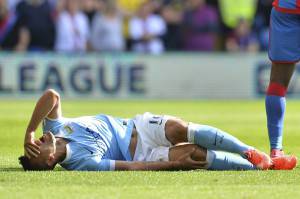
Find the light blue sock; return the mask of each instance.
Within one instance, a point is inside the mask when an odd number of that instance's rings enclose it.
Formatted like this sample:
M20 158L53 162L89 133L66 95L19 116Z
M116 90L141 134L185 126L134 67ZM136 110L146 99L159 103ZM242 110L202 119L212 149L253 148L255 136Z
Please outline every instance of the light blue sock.
M267 94L265 102L267 117L268 128L268 132L271 148L272 149L282 149L282 143L283 127L284 117L286 105L286 101L285 97L268 95Z
M252 147L247 145L242 142L236 138L222 131L221 130L210 126L204 125L193 124L191 123L188 127L188 140L190 143L194 143L198 145L207 149L214 150L223 151L240 154L244 157L244 152L254 148Z
M257 168L252 164L248 161L240 156L233 154L220 151L217 151L207 150L207 157L206 159L208 163L208 170L256 170Z

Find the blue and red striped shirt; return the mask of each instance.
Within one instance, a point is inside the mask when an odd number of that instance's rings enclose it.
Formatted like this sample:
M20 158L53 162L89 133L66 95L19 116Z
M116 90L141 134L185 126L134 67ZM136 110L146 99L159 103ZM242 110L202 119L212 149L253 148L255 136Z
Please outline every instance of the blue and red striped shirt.
M273 8L274 6L276 10L281 12L293 14L300 14L300 0L274 0L273 3Z

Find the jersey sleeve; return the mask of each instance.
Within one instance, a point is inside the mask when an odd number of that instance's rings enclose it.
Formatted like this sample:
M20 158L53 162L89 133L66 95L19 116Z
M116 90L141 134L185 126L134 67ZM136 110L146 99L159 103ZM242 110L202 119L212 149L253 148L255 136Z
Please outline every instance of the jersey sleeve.
M45 118L43 121L43 132L47 132L49 131L55 133L56 133L57 130L67 122L67 119L62 117L55 119Z
M68 170L87 171L114 171L115 169L115 160L109 159L104 158L102 154L93 155L87 150L78 144L79 143L70 142L66 145L66 155L65 160L59 163L62 167Z
M84 164L83 162L78 170L95 171L114 171L115 169L115 160L106 159L96 158L98 157L94 157L84 161Z
M99 157L93 157L89 158L84 158L80 160L67 162L61 164L62 167L68 170L87 171L114 171L115 169L115 160L106 159L102 159Z

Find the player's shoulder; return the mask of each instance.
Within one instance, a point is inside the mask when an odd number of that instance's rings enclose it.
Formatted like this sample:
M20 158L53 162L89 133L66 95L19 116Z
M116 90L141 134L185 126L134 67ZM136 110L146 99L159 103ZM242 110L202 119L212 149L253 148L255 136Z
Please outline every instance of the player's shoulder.
M103 159L103 154L98 154L89 149L89 147L84 147L78 143L70 141L66 146L66 155L65 159L61 162L59 164L64 168L68 170L90 171L109 170L113 170L114 166L114 162L113 160Z
M51 131L51 132L57 130L55 129L59 129L62 126L68 121L70 120L69 118L61 117L57 118L46 118L43 120L42 127L43 125L43 130L44 132Z

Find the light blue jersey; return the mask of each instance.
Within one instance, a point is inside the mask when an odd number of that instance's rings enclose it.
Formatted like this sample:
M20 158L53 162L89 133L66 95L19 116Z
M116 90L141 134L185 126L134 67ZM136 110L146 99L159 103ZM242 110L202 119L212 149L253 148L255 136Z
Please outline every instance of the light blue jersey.
M51 131L56 137L62 137L69 141L66 147L67 149L66 157L64 161L59 164L67 170L77 170L98 171L115 170L115 160L120 160L131 161L132 159L129 151L129 147L133 125L133 121L120 119L105 115L98 115L96 116L88 116L76 118L60 118L55 120L45 119L43 125L43 132Z

